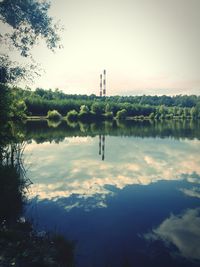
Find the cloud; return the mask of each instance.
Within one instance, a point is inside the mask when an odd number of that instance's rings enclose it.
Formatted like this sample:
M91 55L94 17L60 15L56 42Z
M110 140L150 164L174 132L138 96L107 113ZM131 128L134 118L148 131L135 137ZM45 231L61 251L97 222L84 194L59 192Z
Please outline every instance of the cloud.
M167 242L171 243L177 247L179 251L181 256L189 259L200 260L200 208L195 209L190 209L186 210L183 214L179 215L172 215L161 223L158 227L152 230L152 232L145 235L145 238L153 240L160 239L164 241L167 245Z
M200 188L196 187L194 187L190 189L181 188L180 191L181 191L186 195L191 197L200 198Z
M37 197L39 201L46 199L56 201L60 198L67 198L74 194L85 198L89 198L96 195L108 196L114 193L105 186L111 185L118 189L122 189L128 185L138 185L136 184L148 185L163 180L186 180L192 183L196 183L200 181L200 172L199 141L194 146L193 142L189 142L164 139L155 139L151 138L147 139L133 138L118 138L106 137L106 157L104 162L98 154L98 137L92 138L85 138L81 137L77 138L67 138L62 144L28 144L25 151L25 157L29 157L29 163L33 163L28 174L33 183L30 188L32 198Z

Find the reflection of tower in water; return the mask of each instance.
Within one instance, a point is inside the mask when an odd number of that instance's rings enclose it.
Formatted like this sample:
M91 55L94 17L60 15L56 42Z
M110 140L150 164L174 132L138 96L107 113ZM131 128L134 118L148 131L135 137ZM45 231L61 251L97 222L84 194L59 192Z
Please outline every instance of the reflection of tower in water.
M99 138L99 155L102 155L102 159L104 162L105 156L105 135L101 135L100 133Z
M99 155L101 155L101 133L99 136Z

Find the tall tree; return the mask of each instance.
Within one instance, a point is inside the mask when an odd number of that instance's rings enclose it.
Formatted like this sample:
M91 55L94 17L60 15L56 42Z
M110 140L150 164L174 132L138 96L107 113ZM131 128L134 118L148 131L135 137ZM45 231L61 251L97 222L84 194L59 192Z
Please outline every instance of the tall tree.
M11 97L7 95L13 93L5 88L5 84L11 84L15 81L21 79L32 78L37 72L36 65L33 60L31 53L31 49L42 39L44 40L50 50L53 50L59 46L60 39L58 33L59 28L57 24L54 24L53 19L47 14L50 7L50 2L45 0L44 1L38 0L0 0L0 40L1 44L0 59L0 87L2 99L9 101L1 101L0 120L6 119L6 114L10 114L13 112L9 112L1 116L2 110L7 110L7 107L11 108L10 102ZM9 57L9 50L15 50L21 57L30 59L29 64L24 66Z

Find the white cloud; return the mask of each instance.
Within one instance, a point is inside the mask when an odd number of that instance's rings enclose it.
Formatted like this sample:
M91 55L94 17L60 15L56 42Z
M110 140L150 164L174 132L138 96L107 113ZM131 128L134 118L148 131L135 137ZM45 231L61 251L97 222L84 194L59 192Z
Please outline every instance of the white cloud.
M191 197L200 198L200 188L198 187L194 187L189 189L183 188L181 188L180 191L181 191L186 195Z
M172 215L161 223L157 228L153 229L152 233L145 235L147 239L151 238L152 239L160 239L165 242L169 242L175 245L178 249L181 255L186 258L191 259L200 259L200 209L199 208L195 209L190 209L186 210L183 214L179 215Z
M103 196L114 193L107 189L105 185L111 185L118 189L122 189L128 185L140 184L146 185L163 180L186 180L189 182L195 183L199 181L200 168L199 147L199 142L194 147L193 143L173 140L151 139L128 138L124 139L119 138L106 137L106 160L102 161L98 154L98 137L90 138L79 137L79 138L66 139L62 144L41 144L37 145L33 144L27 145L25 152L25 157L29 157L29 161L32 165L28 175L33 182L31 189L31 197L38 197L40 200L45 199L57 200L62 197L67 198L74 194L86 197L91 197L97 194Z

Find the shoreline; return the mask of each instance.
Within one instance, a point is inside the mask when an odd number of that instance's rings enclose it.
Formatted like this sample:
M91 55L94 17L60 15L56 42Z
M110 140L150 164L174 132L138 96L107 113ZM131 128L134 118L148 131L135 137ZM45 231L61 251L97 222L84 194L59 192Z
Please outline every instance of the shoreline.
M168 120L166 121L179 120L192 120L199 120L199 118L185 117L180 117L178 116L170 118L151 118L147 117L140 115L142 116L128 117L127 117L123 119L118 119L113 117L112 119L108 119L104 118L100 119L94 119L92 120L93 122L98 121L96 122L105 121L142 121L147 121L145 120L154 121L161 121ZM91 119L86 120L79 120L81 119L75 120L69 120L65 117L61 117L60 119L50 119L46 116L27 116L25 120L28 121L66 121L75 122L79 121L86 122L91 122Z

